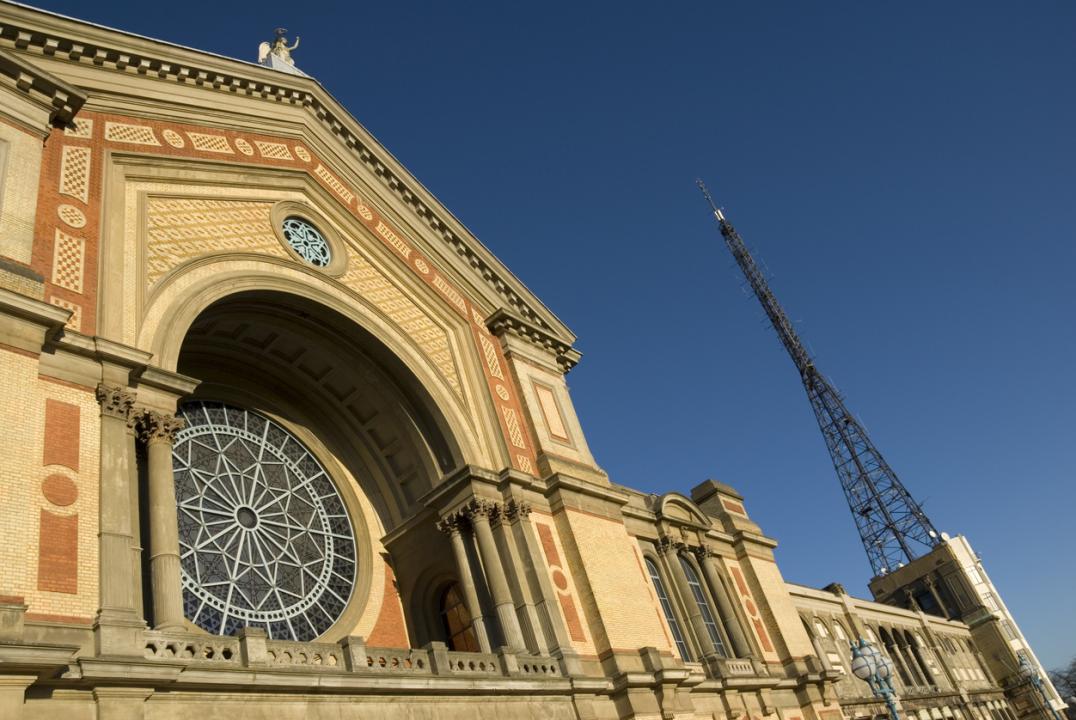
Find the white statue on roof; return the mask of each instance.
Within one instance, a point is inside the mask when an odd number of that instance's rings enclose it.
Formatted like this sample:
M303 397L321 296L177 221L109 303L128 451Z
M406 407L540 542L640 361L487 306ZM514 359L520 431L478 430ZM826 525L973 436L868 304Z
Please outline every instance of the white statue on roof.
M299 46L300 37L296 36L294 44L289 47L286 37L287 29L278 27L275 31L275 38L273 42L263 42L259 45L258 64L278 70L295 74L306 75L296 67L290 53Z

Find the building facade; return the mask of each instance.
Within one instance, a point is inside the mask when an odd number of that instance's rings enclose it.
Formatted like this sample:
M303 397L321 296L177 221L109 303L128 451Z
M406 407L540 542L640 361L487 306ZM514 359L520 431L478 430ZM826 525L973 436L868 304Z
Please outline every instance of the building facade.
M288 48L263 47L263 65L236 61L13 5L0 5L0 366L7 392L0 396L3 454L0 481L0 717L17 719L472 717L851 720L885 713L863 683L848 676L846 640L876 638L900 668L903 710L926 720L1014 720L1013 712L962 622L786 584L772 556L775 544L751 519L742 495L710 480L685 495L650 496L616 485L594 461L573 408L564 376L579 359L572 333L313 79L289 70Z

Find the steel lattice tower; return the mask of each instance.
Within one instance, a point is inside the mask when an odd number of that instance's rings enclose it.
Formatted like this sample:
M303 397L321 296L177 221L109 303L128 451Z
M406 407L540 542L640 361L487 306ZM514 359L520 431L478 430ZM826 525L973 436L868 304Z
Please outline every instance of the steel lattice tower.
M882 575L927 552L940 542L939 535L917 502L911 496L870 439L864 427L848 410L838 392L818 370L736 230L714 203L702 180L697 182L710 205L724 240L797 368L818 422L875 575Z

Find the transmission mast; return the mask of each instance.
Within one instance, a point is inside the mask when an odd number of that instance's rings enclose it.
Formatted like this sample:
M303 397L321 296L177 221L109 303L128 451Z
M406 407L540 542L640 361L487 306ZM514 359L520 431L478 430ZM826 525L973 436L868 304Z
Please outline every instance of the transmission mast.
M846 407L840 395L817 368L738 233L714 202L700 179L698 185L710 205L724 240L797 368L821 430L875 576L883 575L928 552L940 543L940 536L917 502L911 496L870 439L865 429Z

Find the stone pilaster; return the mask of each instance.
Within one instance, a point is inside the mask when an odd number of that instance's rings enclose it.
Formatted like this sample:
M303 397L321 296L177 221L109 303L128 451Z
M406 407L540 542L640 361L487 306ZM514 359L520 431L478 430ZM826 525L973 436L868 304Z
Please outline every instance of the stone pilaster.
M135 396L123 387L100 384L95 391L100 407L100 439L99 546L100 606L95 625L97 652L104 655L141 655L140 636L144 623L136 610L135 599L140 579L132 573L131 548L133 542L131 508L131 482L135 460L134 435L127 430L134 412Z
M183 426L182 420L170 415L151 411L144 414L139 425L147 446L148 482L148 505L150 532L150 566L155 628L176 630L184 628L181 584L177 510L172 460L172 449L175 435Z
M546 655L549 651L548 633L540 620L536 605L536 589L527 573L524 558L520 551L520 539L526 537L516 533L515 529L521 521L525 522L531 510L529 504L513 500L504 504L500 513L493 518L493 531L501 556L505 560L504 564L522 633L528 650L536 654Z
M497 549L491 526L491 517L501 512L501 504L492 501L477 499L470 502L465 511L473 529L486 577L500 624L505 643L512 650L524 650L525 646L503 566L503 561Z
M465 604L472 620L472 627L481 652L489 653L491 649L486 623L478 597L477 590L463 535L464 522L459 514L453 513L437 521L437 529L449 536L450 541L457 566L459 582Z

